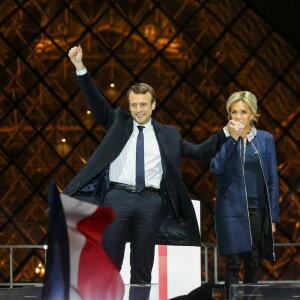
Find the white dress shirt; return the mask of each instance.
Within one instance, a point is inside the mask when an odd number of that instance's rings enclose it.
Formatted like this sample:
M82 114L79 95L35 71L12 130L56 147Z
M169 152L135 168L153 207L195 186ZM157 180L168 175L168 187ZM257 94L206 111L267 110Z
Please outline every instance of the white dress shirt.
M81 76L87 73L87 69L85 68L79 71L76 70L76 74L79 76Z
M137 138L139 131L137 127L139 124L133 120L134 124L134 128L132 134L119 156L111 163L110 168L109 176L111 181L131 185L136 185L136 148ZM141 126L146 127L143 129L144 139L144 151L145 173L145 187L153 187L159 189L162 176L163 172L162 167L160 151L154 130L150 120L147 124Z

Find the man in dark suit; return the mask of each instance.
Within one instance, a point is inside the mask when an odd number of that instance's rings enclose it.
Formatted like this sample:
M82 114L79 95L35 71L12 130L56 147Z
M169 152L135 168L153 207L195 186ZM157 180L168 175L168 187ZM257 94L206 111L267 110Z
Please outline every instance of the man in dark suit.
M106 135L86 164L62 192L79 199L92 202L104 206L112 206L116 215L115 221L108 226L103 237L103 244L104 248L120 270L122 265L126 241L131 241L130 263L131 267L131 284L151 284L151 272L153 264L155 244L189 245L200 246L200 235L194 210L187 190L181 178L180 163L180 157L200 160L212 158L226 138L223 129L202 144L196 145L188 142L182 138L178 130L173 126L166 125L156 122L151 116L156 104L155 93L152 87L143 83L136 84L130 88L127 94L130 113L120 108L113 110L109 104L93 82L82 61L83 52L80 46L70 49L69 56L76 69L77 80L86 100L91 107L94 118L106 131Z

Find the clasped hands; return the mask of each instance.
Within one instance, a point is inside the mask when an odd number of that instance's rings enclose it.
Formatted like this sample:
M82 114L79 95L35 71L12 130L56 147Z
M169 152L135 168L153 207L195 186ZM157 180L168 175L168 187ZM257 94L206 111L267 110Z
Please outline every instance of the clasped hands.
M238 138L241 137L242 137L245 129L245 126L241 122L233 120L229 120L228 124L227 125L227 129L230 135L236 140L240 139Z

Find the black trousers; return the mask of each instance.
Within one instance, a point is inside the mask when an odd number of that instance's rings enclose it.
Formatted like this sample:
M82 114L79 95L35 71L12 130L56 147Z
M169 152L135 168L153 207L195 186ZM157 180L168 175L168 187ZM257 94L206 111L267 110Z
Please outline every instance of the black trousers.
M130 284L151 284L151 273L153 265L155 245L160 223L161 199L158 193L147 191L139 193L132 193L127 191L112 189L106 195L104 201L104 206L111 206L116 214L116 218L107 228L104 232L103 239L103 246L105 251L112 259L115 263L118 269L121 270L124 256L126 242L130 240L131 243L130 248L131 250L130 255L131 275Z
M253 209L249 208L249 213L252 241L252 248L251 252L241 253L229 255L226 256L226 270L225 279L226 299L229 299L230 284L239 284L239 275L241 262L243 262L244 268L244 272L243 283L248 283L257 284L257 272L259 267L260 259L259 252L260 254L262 236L266 214L266 209Z

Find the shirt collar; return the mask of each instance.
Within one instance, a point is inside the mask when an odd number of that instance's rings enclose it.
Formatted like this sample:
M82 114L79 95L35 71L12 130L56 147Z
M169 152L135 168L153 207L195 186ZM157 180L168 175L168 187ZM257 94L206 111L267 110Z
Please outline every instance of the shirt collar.
M136 129L138 130L137 126L142 126L146 128L144 129L148 129L152 127L151 118L150 118L149 122L145 124L142 124L144 125L137 123L133 118L133 124L135 128Z
M250 142L253 140L257 133L257 130L253 124L251 130L247 135L247 139L249 143Z

